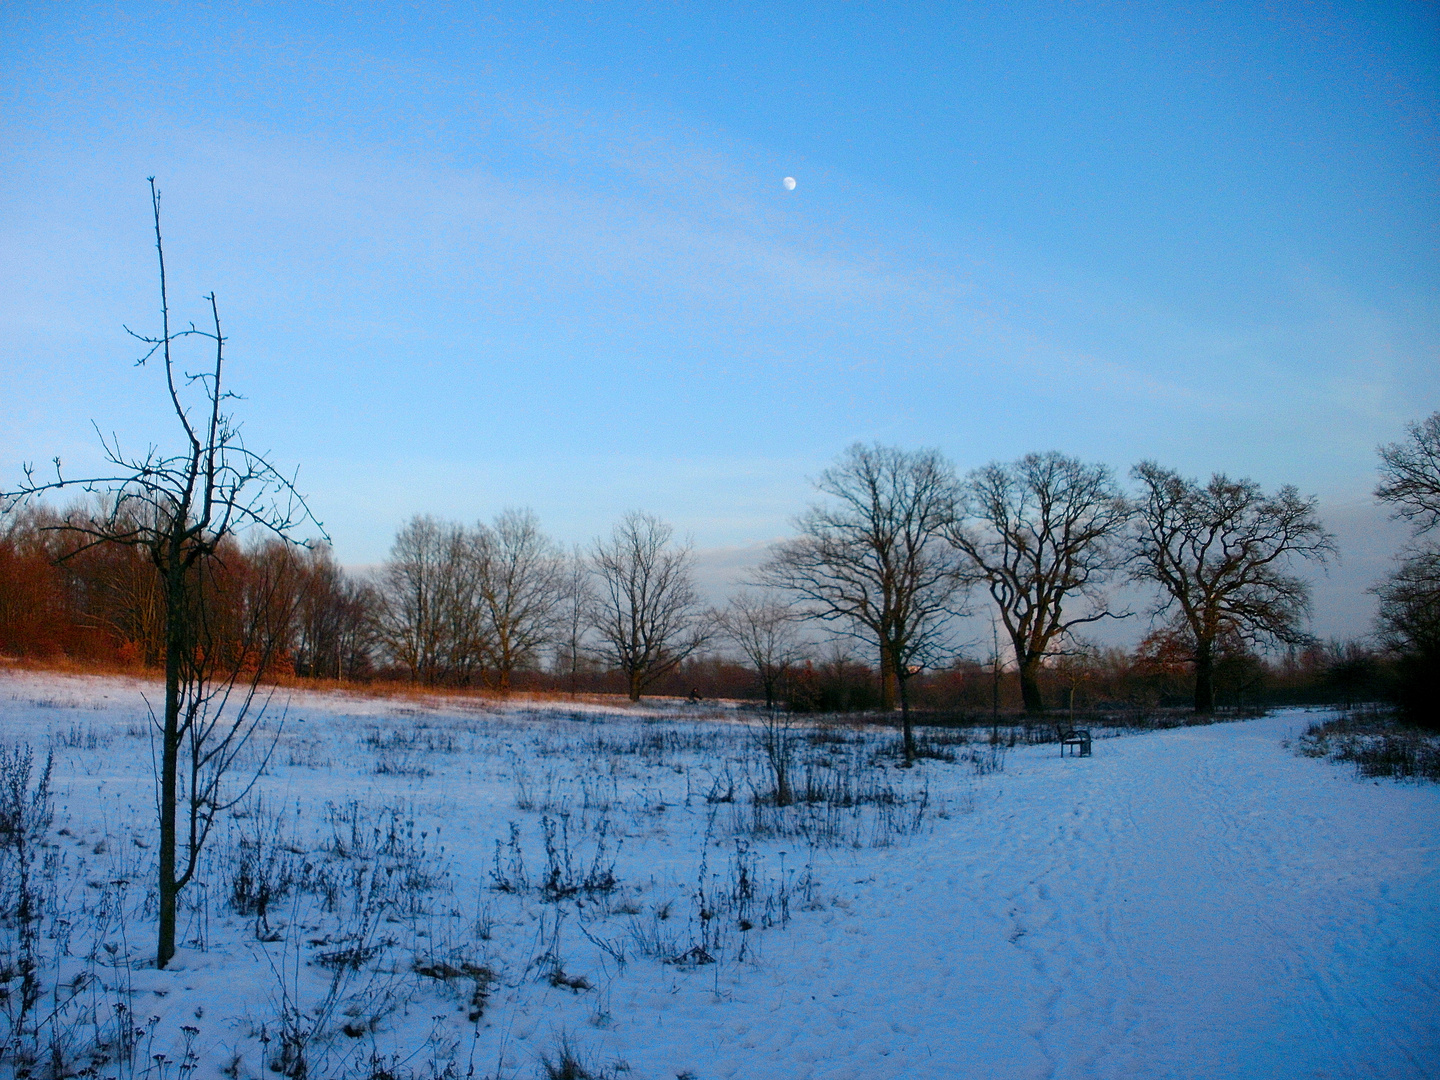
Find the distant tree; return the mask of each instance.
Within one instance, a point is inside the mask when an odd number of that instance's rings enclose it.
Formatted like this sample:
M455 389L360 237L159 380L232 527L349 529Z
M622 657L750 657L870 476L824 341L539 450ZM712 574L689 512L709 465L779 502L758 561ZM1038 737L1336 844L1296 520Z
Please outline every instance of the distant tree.
M10 656L36 656L62 652L71 644L75 615L66 593L60 569L56 565L46 531L58 520L37 507L19 507L13 512L0 517L0 652Z
M884 705L891 706L888 689L892 680L898 689L902 715L903 751L908 764L915 756L908 687L911 675L943 654L967 582L960 561L942 535L954 512L954 477L949 465L935 450L912 451L856 443L820 475L814 486L832 501L813 506L795 522L801 535L777 546L761 571L760 582L797 597L799 614L829 624L836 632L872 643L878 648Z
M296 672L306 677L344 679L364 676L371 668L371 641L378 609L378 597L372 585L354 579L336 563L329 545L319 544L299 559L300 583L297 604L293 661Z
M1073 721L1077 700L1094 680L1100 648L1094 643L1083 639L1076 638L1054 664L1053 673L1065 691L1064 706L1069 718Z
M1148 705L1170 704L1194 696L1194 638L1186 622L1172 611L1166 613L1166 619L1158 622L1134 648L1133 662L1136 702Z
M93 632L117 645L117 658L150 666L163 665L165 653L165 610L163 581L141 548L116 544L92 544L88 536L63 530L49 532L52 541L51 554L64 578L77 628ZM67 509L62 517L67 521L107 520L110 512L103 506L81 503Z
M213 612L207 619L216 650L230 649L244 669L260 662L257 657L265 656L268 667L278 673L292 674L297 624L297 608L303 585L303 565L294 546L271 537L256 536L247 544L233 543L223 546L218 563Z
M378 624L379 639L390 658L408 670L412 681L432 684L440 675L444 645L444 583L446 552L452 549L444 526L433 517L416 515L400 529L392 546L389 558L381 570L381 600Z
M1156 614L1173 614L1175 628L1186 641L1195 673L1194 709L1198 713L1214 712L1217 644L1228 633L1249 644L1267 640L1298 644L1309 639L1303 627L1310 608L1309 585L1285 570L1296 559L1325 563L1335 550L1334 540L1318 520L1314 498L1302 498L1294 487L1286 486L1267 496L1255 482L1216 475L1203 485L1147 460L1131 471L1142 486L1134 535L1137 557L1132 578L1159 586L1162 598Z
M1122 539L1131 512L1106 465L1087 465L1055 452L1028 455L1011 464L992 463L970 473L962 488L961 513L948 532L951 542L973 563L994 600L1014 652L1026 711L1036 715L1045 709L1038 676L1042 665L1079 626L1129 614L1111 612L1103 589L1129 556ZM1084 603L1079 612L1065 610L1075 599Z
M598 585L592 611L592 623L601 654L625 675L630 700L639 701L645 690L700 648L711 636L693 580L693 556L689 545L672 546L673 527L648 514L631 511L614 528L609 538L595 540L589 561Z
M102 437L102 451L111 468L105 475L79 479L66 478L57 457L54 480L41 481L27 464L22 486L0 496L0 506L71 487L100 495L102 513L66 520L59 528L82 540L71 555L102 545L130 546L145 553L157 573L164 604L165 691L162 715L154 718L159 734L158 967L164 968L174 954L178 897L195 873L200 853L218 815L244 793L224 797L221 786L259 722L264 710L256 707L256 689L270 657L255 649L263 634L262 620L273 612L266 591L282 589L283 582L274 578L256 594L267 605L250 609L248 641L221 646L215 623L231 614L215 598L224 573L223 553L237 532L251 526L285 541L307 521L319 528L293 483L265 455L249 450L223 403L234 398L223 385L225 344L214 294L207 296L211 328L172 331L160 221L160 195L151 177L152 209L159 265L161 331L158 337L134 336L148 347L139 364L159 358L169 406L179 431L178 448L167 453L153 446L140 456L124 453L117 439ZM213 348L213 360L199 373L180 375L174 355L177 345L192 337ZM182 789L187 806L183 868L177 864L178 812Z
M1227 696L1236 708L1243 708L1247 700L1253 702L1267 679L1268 668L1252 646L1252 642L1237 632L1231 631L1218 638L1213 651L1213 684L1216 700L1224 700Z
M796 614L788 605L749 590L742 590L731 597L726 607L718 615L717 624L722 635L735 645L755 669L761 683L767 709L773 709L779 689L790 669L804 658L806 651L798 636Z
M482 665L488 646L488 629L474 537L462 527L419 514L401 528L382 571L378 628L380 641L391 657L410 672L412 680L428 685L448 681L467 685Z
M789 705L792 712L855 712L873 710L880 704L875 668L856 659L852 649L858 640L847 635L833 635L818 645L815 658L806 657L792 672L789 681Z
M1364 700L1366 695L1375 693L1380 677L1380 664L1374 652L1355 642L1334 642L1328 650L1323 669L1323 683L1333 693L1338 695L1345 708L1349 709L1358 700Z
M486 640L489 669L499 690L508 691L513 670L530 661L556 637L566 583L564 557L554 543L540 531L538 520L532 511L509 509L497 516L493 526L479 525L474 536L479 572L479 593L489 624Z

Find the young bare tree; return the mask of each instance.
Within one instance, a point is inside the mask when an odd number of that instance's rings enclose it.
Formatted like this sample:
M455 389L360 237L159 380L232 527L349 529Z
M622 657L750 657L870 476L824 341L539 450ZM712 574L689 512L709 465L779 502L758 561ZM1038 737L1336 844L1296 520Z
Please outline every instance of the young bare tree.
M1194 709L1198 713L1213 713L1216 642L1229 633L1249 645L1266 639L1297 644L1309 640L1303 628L1310 604L1308 583L1284 571L1296 559L1325 563L1335 550L1334 540L1317 518L1315 499L1302 497L1294 487L1286 486L1267 496L1257 483L1216 474L1204 485L1147 460L1131 471L1143 487L1135 521L1136 562L1132 578L1160 586L1161 598L1156 615L1171 614L1188 641L1195 677Z
M717 627L721 634L736 646L756 670L761 682L767 709L773 710L778 692L789 670L803 659L806 651L798 636L796 614L788 605L750 590L742 590L731 597L726 607L717 615Z
M578 692L579 676L585 661L587 637L590 631L596 600L588 560L583 549L577 544L564 562L562 569L562 590L557 618L555 672L566 676L568 691L573 696Z
M962 489L962 513L947 532L951 541L973 564L988 587L1013 648L1026 712L1039 714L1045 709L1038 678L1041 666L1079 626L1128 614L1111 612L1103 589L1128 556L1122 537L1131 512L1107 466L1086 464L1056 452L1028 455L1011 464L992 463L970 473Z
M513 670L532 659L560 631L561 603L566 589L565 560L556 545L540 531L538 520L532 511L508 509L498 515L493 526L479 525L474 538L479 570L479 592L489 623L487 638L489 665L497 688L507 692Z
M222 797L222 783L264 714L255 694L267 657L254 654L243 664L212 646L211 622L222 614L212 603L219 551L236 532L252 526L287 541L307 520L319 529L292 480L279 472L265 454L250 451L223 403L231 399L223 381L225 344L214 294L206 296L211 328L172 330L160 220L160 194L150 178L152 210L159 266L161 329L158 337L131 334L149 348L137 363L143 366L159 358L169 404L179 431L178 448L166 451L154 446L140 456L124 452L116 437L100 437L104 456L113 469L104 475L72 480L64 475L57 457L54 480L42 481L27 464L21 488L0 496L5 504L74 486L102 497L103 514L69 520L61 527L85 540L76 551L95 545L127 545L144 551L158 574L164 600L165 698L161 717L153 717L160 737L158 881L159 917L156 963L163 968L174 955L178 896L193 877L202 848L217 815L241 796ZM178 344L193 337L213 349L213 360L198 374L181 375L174 357ZM177 864L177 815L183 784L188 808L183 868Z
M911 675L943 653L967 582L962 564L943 534L954 513L954 477L949 465L935 450L912 451L856 443L820 475L814 486L832 501L812 507L795 522L801 535L778 545L760 571L760 582L798 598L797 614L823 622L839 633L872 643L878 648L882 677L882 702L890 708L889 683L893 679L901 703L904 756L908 764L915 755L908 688Z
M630 512L615 526L609 539L597 539L591 548L590 563L598 584L592 619L601 654L625 674L630 700L639 701L644 691L704 645L710 634L693 580L693 558L690 544L672 546L673 527L643 512Z

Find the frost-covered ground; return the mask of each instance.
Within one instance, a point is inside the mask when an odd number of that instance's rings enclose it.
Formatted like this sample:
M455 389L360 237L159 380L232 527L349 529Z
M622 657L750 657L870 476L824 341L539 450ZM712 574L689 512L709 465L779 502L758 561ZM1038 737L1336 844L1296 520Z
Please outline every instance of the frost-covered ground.
M648 1078L1193 1077L1420 1077L1440 1068L1440 787L1355 781L1347 770L1294 755L1281 744L1314 717L1306 714L1100 740L1091 759L1061 759L1053 745L1011 749L1002 762L964 745L906 772L878 755L890 733L789 732L793 788L816 801L778 808L761 728L720 712L408 703L295 693L266 775L212 840L183 912L185 946L167 971L153 969L153 786L142 683L9 673L0 677L0 741L54 748L55 817L39 885L43 999L29 1018L31 1043L84 1066L100 1047L99 1077L270 1076L277 1067L316 1076L543 1076L567 1044L595 1075ZM18 938L11 917L4 936L13 976ZM18 979L2 1004L14 1022Z

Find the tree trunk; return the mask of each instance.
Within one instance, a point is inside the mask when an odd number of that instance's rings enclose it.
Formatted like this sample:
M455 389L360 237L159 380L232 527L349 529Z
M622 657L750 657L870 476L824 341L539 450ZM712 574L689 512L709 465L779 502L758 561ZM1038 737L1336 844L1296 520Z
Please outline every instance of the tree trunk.
M1038 681L1041 657L1037 655L1029 655L1022 660L1019 667L1023 703L1027 715L1036 715L1043 714L1045 710L1043 699Z
M1195 664L1196 679L1194 701L1194 711L1198 714L1209 714L1214 712L1213 659L1213 640L1202 638L1197 641Z
M998 658L992 666L992 743L996 741L998 733L998 721L1000 705L1001 671Z
M910 716L910 708L908 692L908 677L897 677L898 692L901 706L904 758L906 766L913 764L916 757L916 746Z
M639 669L635 669L628 672L628 693L630 701L638 703L640 701L643 688L643 682L642 673Z
M179 720L181 671L187 646L184 572L176 558L165 574L166 602L166 679L162 742L159 820L160 825L158 883L159 913L156 966L163 969L174 955L178 892L176 869L176 828L178 761L180 746Z
M895 666L887 648L882 647L880 657L880 709L887 712L894 708L896 695L895 690L897 680Z

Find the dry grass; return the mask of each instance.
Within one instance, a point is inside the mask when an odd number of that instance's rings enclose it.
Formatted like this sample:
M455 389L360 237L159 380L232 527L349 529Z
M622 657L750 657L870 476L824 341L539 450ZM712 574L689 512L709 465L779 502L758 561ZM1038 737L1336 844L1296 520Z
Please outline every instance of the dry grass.
M653 709L658 706L676 706L686 701L679 697L649 696L638 706L622 694L584 693L571 694L563 691L524 690L502 691L484 687L427 686L391 679L357 681L323 678L310 678L292 674L278 673L262 679L262 685L324 693L336 693L360 698L453 706L467 703L477 707L506 703L575 703L625 709ZM28 672L132 678L145 681L163 679L163 668L70 657L62 654L50 657L12 657L0 655L0 668Z
M1440 734L1405 724L1393 710L1369 706L1347 711L1328 721L1312 723L1298 741L1295 751L1303 756L1328 758L1335 761L1352 763L1358 777L1440 781Z
M0 655L0 670L7 669L30 672L149 678L163 678L163 672L146 668L141 665L70 657L62 654L49 657L16 657Z

